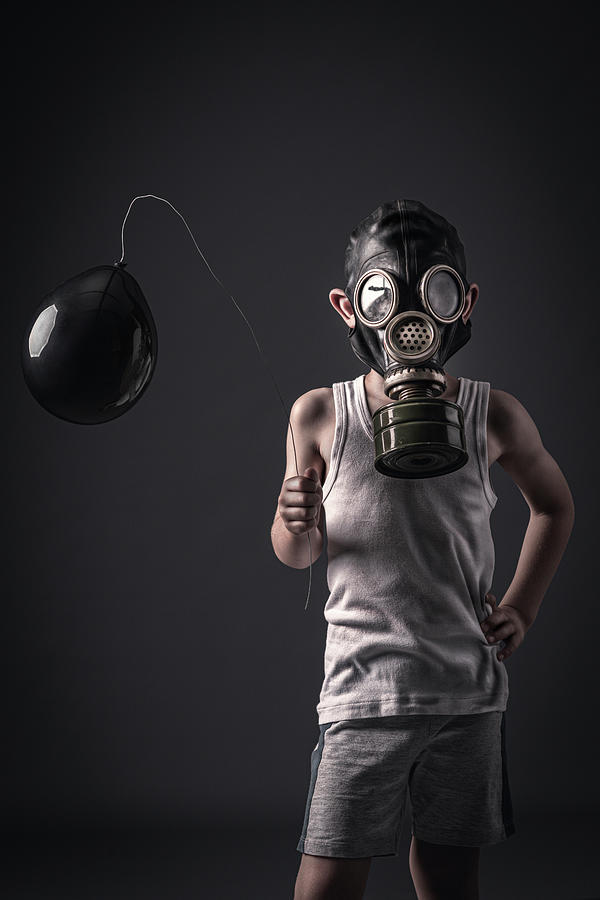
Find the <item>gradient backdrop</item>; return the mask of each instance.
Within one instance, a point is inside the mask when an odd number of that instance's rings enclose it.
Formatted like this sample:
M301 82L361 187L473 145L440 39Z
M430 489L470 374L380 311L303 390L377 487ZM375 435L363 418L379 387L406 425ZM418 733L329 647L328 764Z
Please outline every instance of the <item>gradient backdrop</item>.
M420 199L456 224L467 251L469 277L480 285L471 342L450 361L448 370L514 393L527 408L572 487L577 522L564 558L526 641L509 661L508 754L515 815L593 813L599 809L596 537L597 206L594 63L590 26L578 13L533 12L370 3L348 17L343 4L301 4L287 7L83 6L20 14L5 39L6 248L2 372L5 392L2 818L8 828L76 823L230 823L302 825L325 645L326 553L313 568L310 606L304 610L310 572L284 567L272 552L270 530L284 471L286 415L245 321L208 273L179 217L152 198L136 202L126 227L126 261L150 302L159 333L158 363L151 386L130 413L104 426L76 426L50 416L29 394L20 370L21 340L34 309L54 286L89 267L118 260L123 216L135 194L153 193L169 199L186 218L207 258L250 321L288 406L306 390L353 378L366 369L349 350L345 325L329 304L328 291L343 282L343 251L350 228L382 201L403 197ZM500 466L490 472L499 501L492 517L497 559L493 590L500 600L512 577L529 515L524 499Z

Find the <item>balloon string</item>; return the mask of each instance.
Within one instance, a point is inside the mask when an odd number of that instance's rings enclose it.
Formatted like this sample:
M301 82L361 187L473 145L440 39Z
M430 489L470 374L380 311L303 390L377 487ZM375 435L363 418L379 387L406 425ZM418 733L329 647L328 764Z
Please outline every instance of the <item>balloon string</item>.
M182 220L190 235L199 253L212 276L231 299L248 326L258 349L271 377L286 415L286 422L289 426L291 434L297 475L299 475L295 441L291 421L291 414L288 410L273 374L250 323L234 298L214 272L206 259L184 217L167 199L152 194L137 195L132 199L122 224L121 235L121 245L122 255L117 265L123 264L125 252L124 243L124 231L126 222L133 205L138 199L153 198L167 203ZM309 582L305 608L305 612L308 606L312 580L312 550L310 533L306 531L309 548Z

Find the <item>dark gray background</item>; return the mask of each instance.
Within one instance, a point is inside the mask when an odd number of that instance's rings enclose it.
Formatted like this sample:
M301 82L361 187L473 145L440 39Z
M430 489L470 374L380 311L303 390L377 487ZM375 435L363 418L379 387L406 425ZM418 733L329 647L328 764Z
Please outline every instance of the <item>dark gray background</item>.
M286 823L302 828L323 663L326 557L314 565L309 609L304 611L309 573L284 567L272 553L270 530L284 471L285 413L246 324L205 268L182 222L163 202L138 200L126 225L126 262L149 300L159 332L159 361L149 390L128 414L104 426L76 426L52 417L29 395L20 370L20 345L31 313L53 286L87 268L119 259L121 221L133 196L150 192L169 199L186 218L210 263L251 321L288 406L301 393L366 371L348 347L345 325L327 301L330 288L343 285L343 251L349 229L381 202L402 197L420 199L455 223L466 247L469 277L480 285L471 342L450 361L448 370L514 393L530 412L569 482L576 504L575 531L534 626L507 666L511 686L506 732L515 814L597 811L597 589L594 565L597 473L595 240L597 219L594 67L589 24L575 13L462 9L370 3L349 19L343 4L189 10L182 5L52 9L16 22L4 86L8 147L4 316L5 482L2 820L11 827L69 823ZM492 516L497 558L493 590L500 600L513 575L529 513L521 494L498 465L490 473L499 502Z

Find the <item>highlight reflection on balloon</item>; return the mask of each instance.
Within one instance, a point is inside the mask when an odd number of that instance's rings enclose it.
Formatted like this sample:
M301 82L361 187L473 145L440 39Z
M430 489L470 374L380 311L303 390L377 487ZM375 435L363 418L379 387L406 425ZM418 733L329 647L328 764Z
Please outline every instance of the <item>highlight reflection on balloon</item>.
M77 424L101 424L124 414L138 401L152 378L157 358L157 331L150 309L138 283L124 268L124 263L91 268L61 284L45 298L34 314L23 341L22 364L25 381L35 399L51 414Z

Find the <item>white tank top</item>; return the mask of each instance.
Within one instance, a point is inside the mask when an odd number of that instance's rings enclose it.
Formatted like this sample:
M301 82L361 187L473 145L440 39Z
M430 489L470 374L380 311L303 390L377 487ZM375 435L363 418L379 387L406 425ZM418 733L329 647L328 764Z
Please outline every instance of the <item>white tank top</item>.
M488 644L478 623L486 617L485 594L491 590L495 559L489 516L497 501L488 478L486 422L490 383L461 378L457 402L463 409L468 463L450 474L420 479L396 478L383 475L375 469L372 419L365 392L364 373L353 380L333 384L336 422L329 470L323 487L328 557L327 582L330 593L323 612L328 623L324 662L324 679L317 708L319 724L343 719L406 714L468 714L507 709L508 678L504 663L497 660L498 646Z

